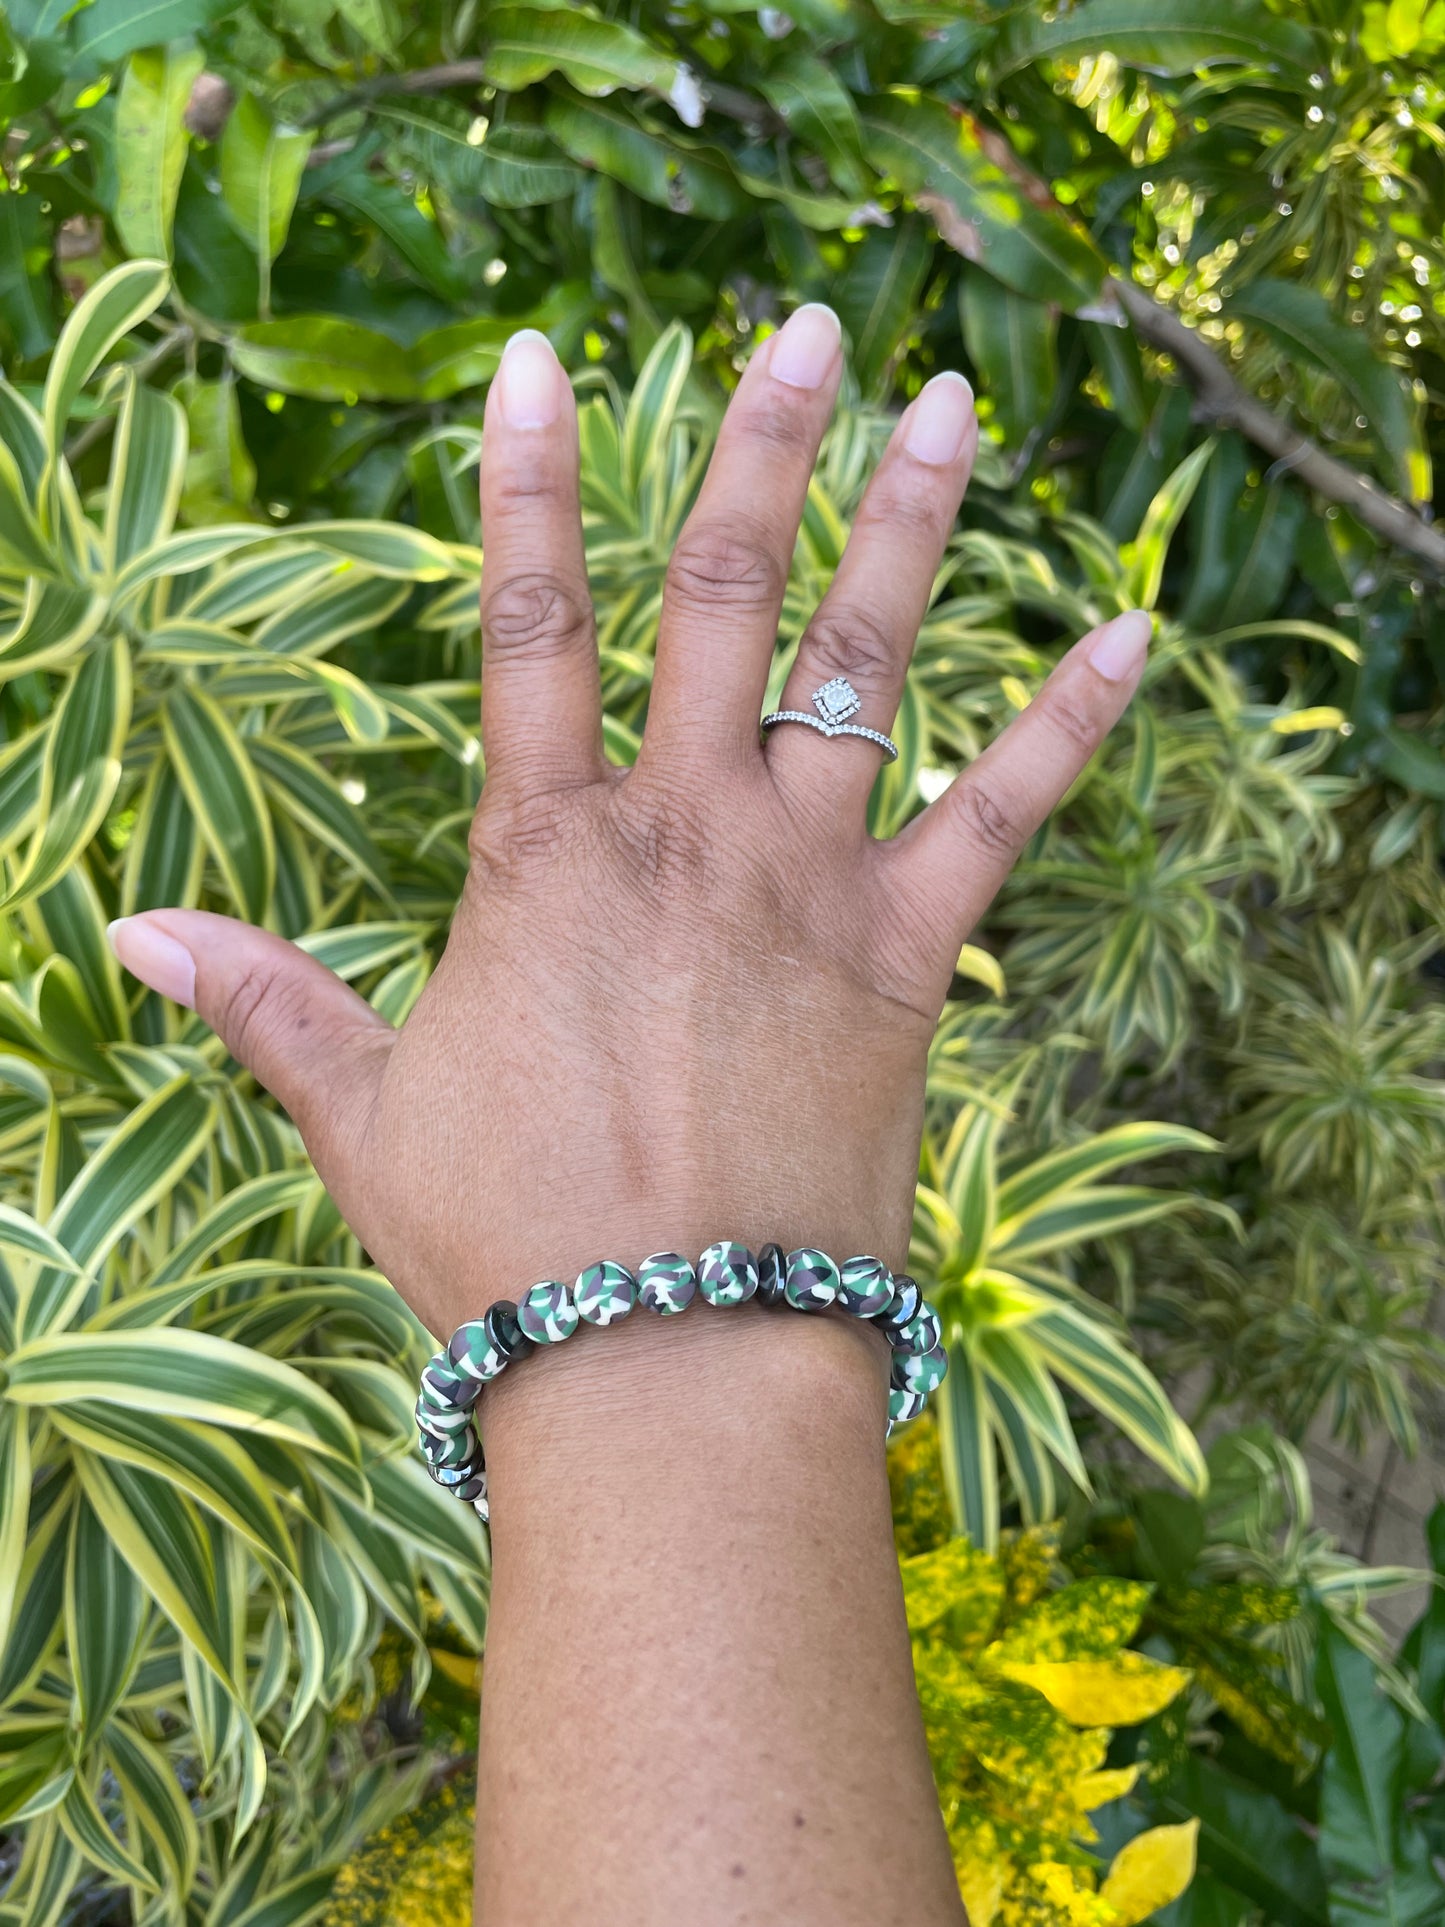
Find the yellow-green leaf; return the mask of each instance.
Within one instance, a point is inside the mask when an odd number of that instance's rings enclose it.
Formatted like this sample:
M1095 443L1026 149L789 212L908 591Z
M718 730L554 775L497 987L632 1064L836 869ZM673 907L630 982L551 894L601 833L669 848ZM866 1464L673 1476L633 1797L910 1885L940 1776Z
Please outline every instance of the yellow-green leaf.
M1115 1927L1137 1927L1186 1891L1195 1873L1199 1819L1193 1818L1177 1825L1156 1827L1134 1837L1118 1853L1100 1889L1100 1897L1117 1911Z
M1151 1718L1173 1700L1191 1678L1187 1670L1165 1665L1135 1651L1124 1651L1110 1657L1051 1662L1004 1661L996 1668L1003 1676L1036 1689L1073 1725L1084 1727L1130 1725Z
M132 53L122 79L116 106L115 150L119 179L114 219L127 250L135 256L170 257L172 223L189 141L184 116L194 82L205 66L201 51L189 42L178 41Z

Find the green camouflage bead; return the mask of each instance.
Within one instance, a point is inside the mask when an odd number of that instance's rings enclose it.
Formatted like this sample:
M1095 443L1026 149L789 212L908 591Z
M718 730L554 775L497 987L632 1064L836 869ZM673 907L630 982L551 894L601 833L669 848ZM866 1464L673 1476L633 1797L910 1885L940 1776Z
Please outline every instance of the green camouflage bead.
M786 1254L777 1243L768 1243L763 1247L758 1259L759 1277L758 1297L760 1302L770 1307L780 1306L785 1302Z
M518 1304L517 1322L524 1337L539 1345L561 1342L572 1335L578 1325L578 1314L566 1285L555 1281L544 1281L532 1287Z
M925 1303L921 1289L913 1278L905 1274L898 1274L893 1279L893 1295L888 1309L878 1320L879 1327L892 1344L894 1332L913 1320L924 1307Z
M894 1386L889 1395L889 1427L909 1421L919 1416L926 1406L927 1396L924 1392Z
M707 1303L719 1306L735 1305L752 1298L758 1290L759 1278L757 1263L750 1249L741 1243L723 1240L707 1248L701 1255L697 1268L698 1288Z
M447 1435L468 1426L470 1422L470 1414L467 1410L448 1404L441 1404L424 1388L413 1411L419 1430L435 1435Z
M839 1271L833 1260L826 1254L814 1248L798 1248L788 1254L785 1284L786 1303L794 1309L809 1312L823 1310L837 1301L839 1287Z
M690 1260L678 1252L661 1252L646 1258L638 1268L639 1299L642 1305L663 1315L672 1315L684 1311L696 1295L697 1287L696 1272Z
M473 1380L464 1377L453 1368L446 1354L437 1354L424 1369L421 1378L421 1385L436 1401L462 1409L468 1408L474 1404L480 1388Z
M509 1361L509 1355L494 1343L488 1332L485 1320L471 1320L459 1327L450 1340L447 1349L447 1355L455 1374L473 1383L473 1401L479 1393L481 1385L497 1377Z
M942 1343L941 1323L935 1311L925 1303L914 1319L893 1327L890 1341L894 1351L920 1355L936 1348Z
M489 1525L490 1513L486 1474L480 1474L480 1490L471 1496L470 1500L481 1522L485 1525Z
M859 1255L847 1259L839 1270L838 1304L852 1315L865 1318L877 1317L887 1312L893 1297L892 1274L877 1257Z
M450 1467L463 1463L472 1456L476 1444L474 1432L468 1428L462 1431L444 1436L422 1434L420 1442L421 1454L429 1468Z
M936 1389L946 1376L948 1365L946 1353L941 1346L921 1354L911 1354L895 1351L893 1355L891 1375L893 1387L921 1392L926 1395Z
M585 1268L578 1276L572 1293L579 1318L603 1328L629 1315L638 1301L638 1282L625 1267L612 1261L600 1261Z

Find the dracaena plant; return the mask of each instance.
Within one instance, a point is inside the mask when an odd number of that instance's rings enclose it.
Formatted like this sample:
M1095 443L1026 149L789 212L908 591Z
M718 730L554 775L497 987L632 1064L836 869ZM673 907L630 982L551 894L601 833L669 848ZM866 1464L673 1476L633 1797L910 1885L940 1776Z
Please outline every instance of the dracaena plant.
M946 1483L958 1528L984 1549L996 1545L999 1526L1000 1454L1025 1523L1045 1521L1057 1512L1056 1468L1087 1491L1089 1479L1061 1386L1090 1403L1178 1482L1197 1492L1207 1483L1200 1451L1155 1378L1102 1308L1078 1289L1062 1266L1077 1246L1179 1210L1192 1199L1143 1186L1100 1183L1110 1173L1171 1151L1212 1149L1212 1141L1185 1127L1128 1123L1022 1163L1003 1161L1001 1147L1012 1089L961 1106L946 1139L925 1139L915 1214L913 1260L930 1280L951 1366L937 1401Z

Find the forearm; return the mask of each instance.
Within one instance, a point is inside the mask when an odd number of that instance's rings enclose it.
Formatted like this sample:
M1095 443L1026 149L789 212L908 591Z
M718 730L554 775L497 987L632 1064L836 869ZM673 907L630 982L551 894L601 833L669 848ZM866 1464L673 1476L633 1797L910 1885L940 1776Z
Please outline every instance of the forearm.
M565 1348L500 1381L485 1401L495 1577L485 1670L478 1798L477 1920L493 1927L610 1921L667 1924L774 1920L875 1926L906 1908L921 1927L963 1920L924 1746L891 1533L883 1442L888 1350L875 1333L837 1317L771 1313L754 1303L660 1320L640 1312L612 1331L583 1331Z

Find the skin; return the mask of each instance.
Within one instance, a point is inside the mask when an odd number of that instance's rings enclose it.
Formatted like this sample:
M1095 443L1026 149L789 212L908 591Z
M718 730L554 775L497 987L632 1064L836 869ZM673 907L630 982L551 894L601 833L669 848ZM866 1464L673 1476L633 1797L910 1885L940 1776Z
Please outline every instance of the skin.
M928 1049L957 953L1017 856L1125 708L1145 662L1148 617L1120 616L1076 645L1010 729L895 840L875 843L864 828L878 748L791 725L757 734L785 578L810 474L843 370L836 321L809 307L753 354L668 574L645 741L631 772L603 757L596 645L578 512L576 407L563 372L538 336L513 342L488 398L482 467L484 796L471 835L471 869L441 964L402 1031L394 1031L345 985L277 936L199 912L163 909L115 925L116 954L144 981L198 1010L295 1119L318 1169L366 1250L438 1335L540 1279L728 1237L906 1262ZM923 1927L963 1920L924 1749L889 1523L884 1454L887 1346L844 1317L768 1313L756 1304L589 1330L488 1390L481 1409L493 1505L494 1580L479 1771L477 1919L490 1927L759 1922L858 1927L907 1913ZM904 412L860 510L846 556L803 641L783 706L806 709L817 685L843 673L863 699L856 721L886 731L977 445L970 392L942 376Z

